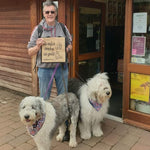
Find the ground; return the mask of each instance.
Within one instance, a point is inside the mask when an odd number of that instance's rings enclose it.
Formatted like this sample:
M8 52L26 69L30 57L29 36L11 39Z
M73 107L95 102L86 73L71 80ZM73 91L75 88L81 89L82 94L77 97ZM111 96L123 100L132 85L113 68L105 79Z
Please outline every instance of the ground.
M75 149L74 147L73 150L150 150L150 141L149 143L150 136L150 132L139 128L111 120L107 119L103 119L105 120L102 123L102 129L104 133L104 135L103 136L99 138L93 137L89 140L82 140L79 136L79 132L77 136L78 145ZM18 113L18 108L20 101L27 95L20 93L0 87L0 150L37 150L37 149L34 142L31 137L27 134L25 127L20 121ZM68 142L65 142L61 143L56 141L54 136L54 138L52 142L52 150L69 150Z

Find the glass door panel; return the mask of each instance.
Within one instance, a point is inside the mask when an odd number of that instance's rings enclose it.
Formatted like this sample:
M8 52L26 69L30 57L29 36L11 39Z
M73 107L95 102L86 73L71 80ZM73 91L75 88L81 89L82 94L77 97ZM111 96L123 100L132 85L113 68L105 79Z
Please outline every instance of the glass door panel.
M80 76L84 79L90 78L91 77L97 73L100 72L100 60L98 57L97 59L93 59L81 61L80 60L78 64L79 66L79 72Z
M101 30L101 9L93 8L84 7L80 7L79 10L79 16L80 14L79 21L79 54L87 53L91 52L95 52L100 51L100 40L101 34L100 36Z
M104 71L104 45L105 25L105 4L103 3L90 1L88 0L82 0L79 2L78 13L78 35L77 50L76 54L77 58L77 63L76 70L78 71L78 75L85 79L90 78L97 73L100 72Z
M131 57L131 63L139 64L150 65L150 10L150 1L146 0L145 1L141 0L133 0L133 15L132 32L132 36Z
M149 104L150 100L150 75L147 75L135 73L131 73L130 76L131 80L130 91L130 109L136 111L144 113L150 114L150 102Z
M146 0L145 1L141 0L133 0L133 11L132 18L133 16L132 23L132 28L131 47L131 63L135 64L144 65L150 65L150 10L150 2ZM130 109L136 111L145 113L150 114L150 75L141 74L137 73L130 73L130 104Z
M141 128L150 129L150 99L150 72L149 57L148 53L150 52L149 30L150 20L150 1L148 0L126 0L126 13L125 18L126 16L125 28L125 32L124 61L125 59L124 68L124 80L123 101L124 105L123 110L123 117L125 122L128 123L141 127Z

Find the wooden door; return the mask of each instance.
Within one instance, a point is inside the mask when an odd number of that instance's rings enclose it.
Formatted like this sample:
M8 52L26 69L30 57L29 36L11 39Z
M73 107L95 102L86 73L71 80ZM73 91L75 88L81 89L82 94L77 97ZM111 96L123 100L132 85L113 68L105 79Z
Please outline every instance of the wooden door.
M150 22L149 20L150 14L149 12L150 2L146 1L145 2L141 0L137 2L136 0L126 0L125 34L124 61L124 75L123 96L123 103L124 101L123 110L123 118L125 122L139 126L143 128L150 129L150 95L150 41L149 30Z
M86 79L93 76L96 73L104 71L104 51L105 27L105 4L103 3L94 2L86 0L74 1L73 8L73 77L80 77L85 80Z

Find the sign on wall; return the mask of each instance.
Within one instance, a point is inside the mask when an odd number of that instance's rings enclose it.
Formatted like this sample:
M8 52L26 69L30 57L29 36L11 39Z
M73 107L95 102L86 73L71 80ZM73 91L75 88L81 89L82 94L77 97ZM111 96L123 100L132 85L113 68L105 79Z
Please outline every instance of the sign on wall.
M150 76L148 75L139 74L135 73L131 73L131 87L130 98L133 99L142 101L147 102L149 102L149 96L150 92L149 94L150 86Z
M142 36L132 36L132 55L137 56L145 56L145 51L146 37Z
M142 12L138 13L133 13L133 33L146 33L147 31L147 12Z

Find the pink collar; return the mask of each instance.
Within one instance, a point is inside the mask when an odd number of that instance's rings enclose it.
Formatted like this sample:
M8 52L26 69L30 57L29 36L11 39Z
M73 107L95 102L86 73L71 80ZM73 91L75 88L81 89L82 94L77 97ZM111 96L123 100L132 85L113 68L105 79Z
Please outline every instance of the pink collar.
M35 136L42 127L45 121L45 115L43 115L42 118L35 122L35 124L31 125L33 126L27 127L27 128L30 134L30 135Z

